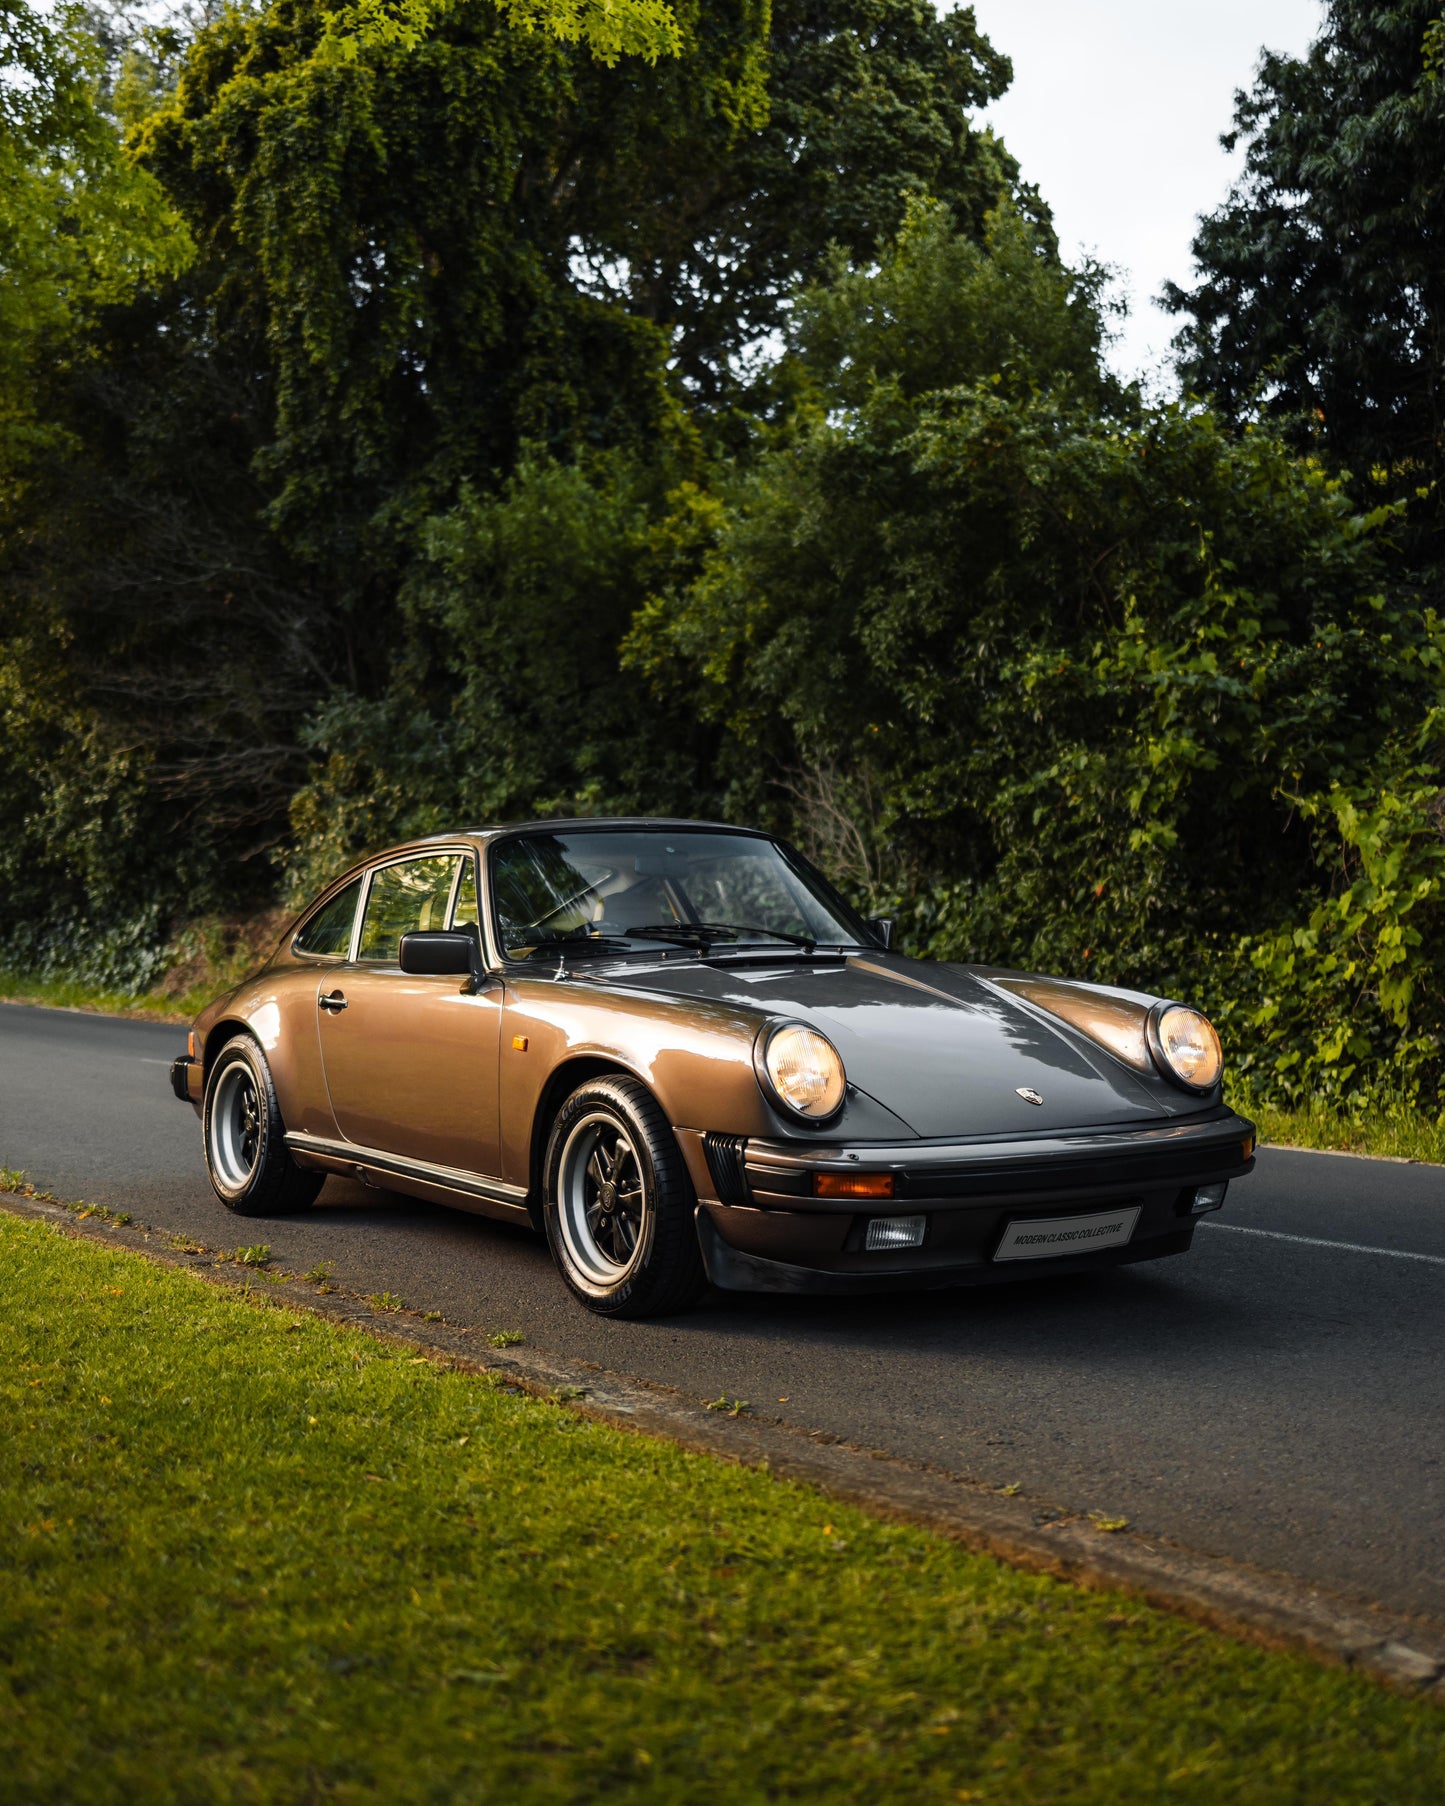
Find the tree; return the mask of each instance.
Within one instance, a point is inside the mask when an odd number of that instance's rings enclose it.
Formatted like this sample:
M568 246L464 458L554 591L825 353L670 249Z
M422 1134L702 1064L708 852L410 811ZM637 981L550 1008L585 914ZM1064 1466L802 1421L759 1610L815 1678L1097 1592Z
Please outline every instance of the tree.
M83 331L99 310L126 300L136 289L179 271L190 255L189 236L153 178L125 161L114 125L96 106L101 59L77 5L39 14L23 0L0 0L0 483L19 482L26 452L48 436L34 405L33 384L36 362L62 346L73 356L80 348Z
M213 265L214 290L265 333L277 421L266 459L278 529L310 557L328 540L350 566L363 551L357 518L396 510L402 490L425 489L428 509L457 482L486 483L510 469L524 439L566 457L580 449L688 434L681 408L738 402L738 356L777 327L790 288L815 270L833 241L861 255L899 223L906 191L938 193L974 231L1017 170L990 137L971 131L967 111L1001 90L1009 74L964 13L938 16L924 0L788 0L769 17L751 0L692 1L677 9L681 53L655 69L603 66L541 37L511 33L478 9L445 10L422 41L368 43L343 65L327 51L330 14L307 5L225 16L199 37L172 102L144 124L140 153L179 201Z
M509 26L523 32L542 31L565 43L580 44L609 67L624 57L636 57L650 64L679 52L681 35L673 8L663 0L494 0ZM345 60L378 46L417 47L459 4L459 0L353 0L333 13L325 39L329 55Z
M750 357L781 328L794 288L817 272L833 247L866 262L879 240L897 232L908 199L933 196L951 207L962 228L976 237L1002 193L1011 193L1047 235L1048 213L1033 191L1020 188L1017 164L990 132L978 130L970 116L1008 88L1012 68L979 31L971 7L942 12L927 0L775 0L766 37L767 106L743 110L730 95L721 106L699 81L699 71L728 66L735 29L718 7L689 12L699 57L645 74L627 69L590 85L577 117L570 230L588 268L588 290L662 326L693 406L751 412L768 396L748 383ZM621 110L630 128L609 142L598 135Z
M1187 319L1177 342L1184 379L1237 422L1260 413L1278 420L1296 446L1317 450L1354 477L1358 494L1369 500L1407 496L1418 523L1438 533L1445 468L1445 91L1441 63L1445 32L1439 0L1329 0L1323 33L1303 58L1265 54L1254 87L1236 98L1235 127L1224 143L1245 145L1245 173L1225 206L1203 222L1193 248L1201 279L1190 291L1171 286L1167 304Z
M71 733L21 789L15 859L58 909L143 907L160 846L184 845L167 904L177 911L257 895L293 810L314 852L397 833L438 811L696 795L707 753L682 709L633 742L629 730L657 711L616 653L631 613L678 547L656 537L670 490L706 491L711 458L761 431L745 353L784 317L793 284L821 267L830 238L865 247L900 219L906 191L945 191L975 226L1015 167L966 114L1008 78L967 12L939 18L924 0L787 0L773 18L757 0L689 0L672 8L676 55L609 61L488 5L358 11L311 0L220 11L184 46L152 37L109 75L133 163L182 218L195 250L187 269L99 310L26 379L56 442L33 467L26 496L0 502L0 637L17 664L16 695L63 695ZM60 775L84 741L104 772L125 772L127 829L103 880L70 843Z
M792 346L812 387L785 436L726 484L698 574L657 591L633 626L628 655L664 695L689 696L720 726L730 809L787 828L846 876L869 908L898 916L914 951L1182 992L1223 1010L1244 1068L1266 1088L1347 1090L1358 1074L1406 1088L1435 1082L1445 1021L1445 869L1422 769L1439 756L1445 627L1385 588L1388 519L1360 517L1343 485L1260 427L1237 435L1201 406L1149 406L1102 373L1095 284L1064 271L1025 221L1000 210L981 246L958 234L944 209L923 206L868 272L839 265L799 301Z

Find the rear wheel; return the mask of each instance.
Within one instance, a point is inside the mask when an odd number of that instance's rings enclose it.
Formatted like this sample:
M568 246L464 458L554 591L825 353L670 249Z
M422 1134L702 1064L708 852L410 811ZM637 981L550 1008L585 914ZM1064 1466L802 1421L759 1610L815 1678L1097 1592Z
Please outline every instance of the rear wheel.
M680 1311L695 1302L706 1283L694 1222L695 1200L682 1157L662 1110L643 1084L626 1076L585 1083L566 1100L551 1130L545 1165L546 1229L553 1256L569 1288L590 1311L617 1317L644 1317Z
M223 1047L207 1079L203 1116L204 1149L212 1187L227 1208L242 1216L286 1215L309 1207L320 1190L324 1175L297 1167L284 1141L284 1130L267 1061L259 1046L248 1036L238 1036Z

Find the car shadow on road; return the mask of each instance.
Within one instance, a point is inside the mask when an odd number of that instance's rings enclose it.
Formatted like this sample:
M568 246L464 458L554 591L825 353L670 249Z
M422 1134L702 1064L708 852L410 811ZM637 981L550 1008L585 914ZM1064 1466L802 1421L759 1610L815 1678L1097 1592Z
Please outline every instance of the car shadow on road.
M1092 1273L1013 1281L1007 1284L884 1294L848 1299L714 1293L697 1313L670 1321L674 1331L715 1334L724 1329L741 1341L765 1342L780 1338L859 1351L1004 1355L1013 1361L1069 1355L1199 1361L1217 1349L1237 1355L1242 1343L1273 1340L1269 1315L1248 1300L1166 1274L1121 1267Z
M1012 1279L1008 1283L883 1293L849 1298L709 1292L693 1311L640 1323L601 1320L605 1336L633 1341L639 1361L656 1333L682 1343L725 1336L741 1349L803 1344L859 1357L880 1354L1007 1360L1012 1364L1074 1362L1174 1370L1214 1359L1236 1364L1246 1349L1251 1356L1287 1349L1298 1358L1314 1336L1331 1338L1336 1355L1348 1322L1318 1319L1294 1309L1277 1271L1269 1288L1224 1285L1198 1249L1169 1260L1070 1275ZM422 1228L434 1253L444 1248L464 1266L526 1266L556 1284L555 1309L573 1311L542 1239L527 1229L333 1177L327 1181L311 1221L373 1238L413 1236Z

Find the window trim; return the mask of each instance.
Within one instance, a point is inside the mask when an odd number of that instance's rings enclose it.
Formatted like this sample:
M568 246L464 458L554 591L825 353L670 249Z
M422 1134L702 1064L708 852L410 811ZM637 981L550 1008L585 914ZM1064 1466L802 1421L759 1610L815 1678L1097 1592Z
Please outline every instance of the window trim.
M333 964L350 963L351 949L355 946L357 928L368 887L365 871L354 876L349 872L338 882L333 883L299 921L291 936L289 947L292 956L301 960ZM358 887L358 902L354 911L346 951L339 953L320 953L298 948L296 943L315 918L342 894L352 882Z
M457 881L462 862L471 848L458 845L444 845L434 847L414 848L382 859L366 870L363 902L354 922L348 963L374 968L386 966L397 967L395 955L389 959L363 958L360 954L361 935L374 881L381 872L397 865L437 858L454 858L459 862L448 891L447 911L443 919L449 921L455 901Z
M462 924L463 929L476 926L485 958L485 906L481 884L481 864L479 848L474 844L468 847L455 879L445 920L448 930L456 930L458 925L455 920L456 911L460 898L466 859L468 855L472 862L473 886L476 899L478 919L476 924Z
M405 852L398 852L367 867L367 893L356 915L350 936L350 965L359 966L396 966L396 954L378 959L361 957L361 931L367 922L367 906L372 898L372 887L382 872L386 872L396 865L418 865L424 860L457 860L457 870L461 870L461 859L467 857L460 847L411 847ZM452 900L457 892L457 872L452 872L452 881L446 890L446 912L452 912Z

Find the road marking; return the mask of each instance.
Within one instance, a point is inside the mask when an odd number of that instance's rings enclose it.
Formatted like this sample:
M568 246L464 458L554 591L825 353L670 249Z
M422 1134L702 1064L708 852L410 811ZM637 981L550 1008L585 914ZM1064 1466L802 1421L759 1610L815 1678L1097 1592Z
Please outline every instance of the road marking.
M1271 1141L1266 1144L1269 1149L1292 1153L1313 1154L1339 1158L1346 1158L1383 1163L1422 1165L1438 1165L1438 1162L1424 1162L1412 1157L1385 1156L1352 1150L1306 1147L1286 1142Z
M1204 1227L1322 1248L1383 1256L1445 1266L1445 1256L1441 1256L1362 1245L1266 1230L1233 1224L1206 1222Z

